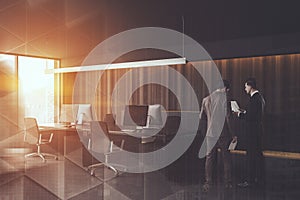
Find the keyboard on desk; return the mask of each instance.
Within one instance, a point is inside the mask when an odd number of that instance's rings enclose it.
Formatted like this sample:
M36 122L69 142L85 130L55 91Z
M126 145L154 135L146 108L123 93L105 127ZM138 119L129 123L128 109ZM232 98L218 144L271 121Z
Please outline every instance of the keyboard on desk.
M136 131L137 130L129 129L123 129L120 131L125 132L131 133Z

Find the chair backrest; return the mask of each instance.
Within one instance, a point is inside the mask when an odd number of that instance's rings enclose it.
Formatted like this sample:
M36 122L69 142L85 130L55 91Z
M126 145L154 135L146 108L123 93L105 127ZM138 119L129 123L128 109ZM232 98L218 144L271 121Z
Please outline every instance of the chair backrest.
M109 132L108 129L106 122L100 121L92 121L90 122L91 138L91 149L93 152L100 153L108 153L111 147L111 142L108 137Z
M115 120L114 115L109 113L110 114L106 114L104 120L107 124L108 128L108 130L114 131L118 131L121 130L116 124Z
M38 141L39 135L39 131L36 119L35 118L27 117L25 118L24 119L25 131L24 140L31 143L31 142L33 143L37 143Z

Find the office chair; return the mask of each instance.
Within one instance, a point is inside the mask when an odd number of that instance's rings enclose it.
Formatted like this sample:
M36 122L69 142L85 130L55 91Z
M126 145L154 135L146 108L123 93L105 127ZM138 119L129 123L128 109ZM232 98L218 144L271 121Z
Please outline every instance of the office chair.
M109 113L107 115L106 113L104 120L107 124L108 130L111 131L121 131L121 130L116 124L115 118L113 114Z
M110 141L108 136L109 134L108 127L106 123L107 122L99 121L91 121L90 124L91 133L90 134L90 138L88 144L88 149L91 153L100 157L100 156L104 157L104 162L93 164L89 166L88 166L87 170L90 171L90 175L95 175L95 171L97 167L102 166L106 167L114 172L114 175L106 179L104 178L103 177L102 181L107 181L112 179L118 176L120 172L113 166L119 166L121 165L113 164L109 163L108 159L110 155L115 154L122 151L123 149L124 142L122 142L121 147L117 147L113 145L113 141ZM102 132L100 129L103 129L103 134Z
M25 158L30 157L37 156L41 158L43 162L47 162L46 161L45 157L52 157L57 160L58 159L56 155L51 154L47 153L42 153L41 150L41 145L51 143L53 137L53 133L51 133L49 137L45 139L43 136L42 132L39 131L36 119L35 118L30 118L28 117L24 118L25 129L24 140L25 141L29 143L31 143L32 142L37 145L37 152L32 153L28 154L25 155ZM33 137L33 140L31 140L28 136L30 135L32 139Z
M176 134L179 128L180 123L181 121L181 117L179 116L168 116L166 120L166 122L164 126L161 130L156 136L162 138L164 144L165 144L171 140Z

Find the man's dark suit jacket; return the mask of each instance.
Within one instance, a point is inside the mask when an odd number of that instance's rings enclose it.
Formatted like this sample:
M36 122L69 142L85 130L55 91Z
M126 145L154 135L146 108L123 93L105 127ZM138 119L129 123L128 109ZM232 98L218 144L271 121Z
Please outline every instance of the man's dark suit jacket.
M259 92L257 92L251 97L250 98L249 103L246 109L246 113L240 113L240 114L239 118L244 119L246 122L246 137L248 145L248 150L250 150L255 147L257 151L261 151L261 147L262 129L262 123L264 111L265 102L262 96Z
M257 91L250 99L249 103L246 109L246 113L241 113L239 117L245 120L246 124L246 138L247 143L246 147L247 153L247 181L251 184L264 183L264 166L262 150L262 122L265 102L262 96Z
M251 97L248 105L246 109L246 113L242 113L240 114L240 118L244 119L248 122L250 123L254 123L261 124L264 110L265 102L262 96L259 92L257 92Z

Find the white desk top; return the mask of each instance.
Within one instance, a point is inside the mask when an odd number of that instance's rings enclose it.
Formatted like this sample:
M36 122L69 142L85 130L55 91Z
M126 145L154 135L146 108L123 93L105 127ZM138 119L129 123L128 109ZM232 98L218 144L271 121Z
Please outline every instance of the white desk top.
M38 124L38 127L40 131L52 131L50 130L56 131L54 130L61 131L59 130L64 131L62 130L67 131L72 131L76 130L76 127L74 126L68 126L64 124L58 123L40 123L42 124Z

